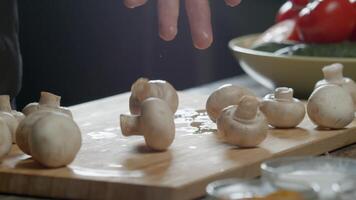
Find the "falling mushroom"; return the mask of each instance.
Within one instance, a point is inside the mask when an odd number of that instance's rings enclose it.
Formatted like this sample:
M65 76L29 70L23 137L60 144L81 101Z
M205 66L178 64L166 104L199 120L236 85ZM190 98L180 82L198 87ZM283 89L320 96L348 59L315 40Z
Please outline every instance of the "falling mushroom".
M354 117L354 106L352 98L350 94L343 88L339 86L335 85L323 85L315 89L311 95L308 100L307 107L307 113L312 122L316 125L322 128L340 129L345 127L353 121Z
M216 122L216 120L223 109L231 105L237 105L240 101L243 96L247 95L251 96L255 96L252 91L246 88L240 86L228 84L222 86L212 93L209 97L206 103L206 110L210 118L213 122Z
M224 138L226 142L241 147L255 147L261 143L266 138L268 129L268 125L266 121L265 117L262 112L259 111L259 102L256 97L250 96L244 96L241 100L238 105L233 105L228 107L223 110L217 120L218 133Z
M172 143L175 137L175 133L174 114L168 104L164 101L158 98L148 98L142 102L141 109L141 115L128 115L124 114L120 115L120 124L123 136L141 135L144 136L145 141L148 147L152 148L150 149L161 151L167 149Z
M264 97L261 102L260 109L264 114L269 124L274 127L279 128L291 128L295 127L304 119L305 113L305 108L303 103L297 99L293 97L293 88L280 87L275 90L273 94L269 94Z
M161 99L167 103L171 109L174 114L177 110L178 106L178 95L175 89L171 84L166 81L162 80L149 80L145 78L140 78L132 85L131 90L131 95L129 101L129 105L131 114L134 114L139 115L141 112L141 103L148 98L153 97L155 97Z

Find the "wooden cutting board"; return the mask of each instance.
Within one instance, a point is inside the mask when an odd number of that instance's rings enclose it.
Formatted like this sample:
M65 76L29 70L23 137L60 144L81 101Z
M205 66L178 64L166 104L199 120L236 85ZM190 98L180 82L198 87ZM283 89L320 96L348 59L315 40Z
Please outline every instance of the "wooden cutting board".
M119 114L128 112L128 94L120 95L71 107L76 121L79 125L83 134L83 144L81 150L76 159L69 167L57 169L46 169L37 164L28 156L21 153L15 145L11 153L0 166L0 192L46 197L77 199L182 199L190 199L204 195L206 185L213 180L230 177L257 177L260 173L259 166L261 162L268 159L285 156L318 155L347 145L356 142L356 121L346 129L335 131L324 131L316 130L306 117L298 129L270 130L267 139L257 148L243 149L223 143L215 137L215 125L209 121L204 111L206 96L197 96L180 93L180 108L176 117L176 138L170 149L165 152L152 152L143 145L143 138L138 136L127 138L122 136L119 127Z

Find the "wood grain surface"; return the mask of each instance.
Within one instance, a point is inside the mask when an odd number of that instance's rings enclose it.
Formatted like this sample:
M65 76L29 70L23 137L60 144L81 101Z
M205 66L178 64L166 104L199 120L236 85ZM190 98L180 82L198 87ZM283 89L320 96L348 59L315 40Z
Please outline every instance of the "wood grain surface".
M180 108L176 116L176 139L170 149L164 152L153 152L146 148L142 137L137 136L129 138L122 137L119 127L119 114L128 112L128 94L119 95L72 107L75 119L83 132L83 145L75 161L69 167L57 169L47 169L34 162L30 157L22 153L14 146L12 152L0 165L0 192L44 197L78 199L190 199L204 195L204 190L207 183L217 179L229 177L255 177L259 175L259 164L265 160L277 157L307 155L318 155L356 142L356 134L355 121L346 129L335 131L316 130L306 117L298 129L271 129L266 140L257 148L243 149L223 143L215 135L215 124L211 123L203 110L207 96L188 93L180 93Z

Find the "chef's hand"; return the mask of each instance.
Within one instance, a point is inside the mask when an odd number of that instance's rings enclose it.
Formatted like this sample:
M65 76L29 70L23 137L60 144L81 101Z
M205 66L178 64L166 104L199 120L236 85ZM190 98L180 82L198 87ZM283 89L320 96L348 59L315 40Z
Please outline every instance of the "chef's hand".
M185 0L185 4L186 10L189 20L190 27L193 41L195 47L199 49L204 49L208 48L211 44L213 40L209 2L208 0ZM179 0L157 0L158 5L159 27L159 31L160 37L164 40L169 41L174 39L177 33L177 23L179 12ZM130 8L134 8L145 4L148 0L124 0L125 5ZM242 0L225 0L226 4L230 6L235 6L239 4Z

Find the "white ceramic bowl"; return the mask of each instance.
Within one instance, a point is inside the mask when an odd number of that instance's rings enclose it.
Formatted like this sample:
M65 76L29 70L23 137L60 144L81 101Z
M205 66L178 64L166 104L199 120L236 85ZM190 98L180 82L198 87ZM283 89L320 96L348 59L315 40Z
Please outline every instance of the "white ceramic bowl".
M229 42L229 47L236 59L240 64L244 71L257 81L268 88L273 89L276 87L284 86L294 88L296 96L303 97L308 97L312 91L316 81L322 79L322 75L321 68L326 65L338 62L344 64L344 75L353 79L356 80L356 58L340 58L297 56L292 56L276 55L272 53L264 52L250 49L250 47L260 34L253 34L240 37L233 39Z

